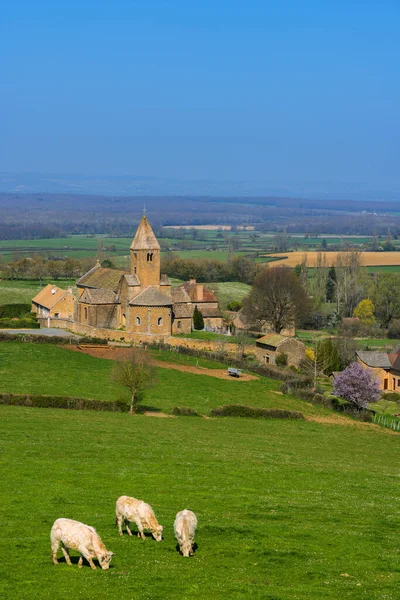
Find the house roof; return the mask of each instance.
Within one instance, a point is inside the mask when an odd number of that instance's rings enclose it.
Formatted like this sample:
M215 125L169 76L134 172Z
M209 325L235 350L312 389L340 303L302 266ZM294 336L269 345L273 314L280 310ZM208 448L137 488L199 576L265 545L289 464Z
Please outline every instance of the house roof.
M217 302L216 296L212 290L206 287L202 284L200 284L193 282L193 283L189 281L184 283L181 287L183 287L190 297L192 301L197 303L208 302ZM203 285L203 300L197 300L197 295L196 291L198 285Z
M49 309L56 305L58 301L62 299L67 293L71 293L56 286L52 284L47 284L32 300L32 302Z
M119 302L116 295L112 290L108 289L103 289L99 288L95 289L91 289L87 288L83 293L79 301L84 303L100 305L101 304L114 304Z
M143 215L137 230L134 238L130 247L131 250L160 250L160 247L155 235L146 216Z
M140 285L140 283L136 274L125 274L124 276L127 283L129 287L138 286Z
M204 318L219 317L223 316L222 315L218 307L219 306L201 306L201 302L199 307L198 305L198 308L201 312ZM195 304L197 305L197 301Z
M269 333L271 334L267 334L260 338L256 340L256 344L260 343L266 345L272 346L277 348L281 343L289 338L286 337L279 334L273 333Z
M98 263L77 281L77 285L82 287L97 288L102 288L114 290L117 288L120 278L125 274L124 271L115 269L104 268Z
M173 306L172 298L167 296L159 291L155 286L149 286L146 288L130 301L130 305L137 306Z
M194 307L190 304L186 304L180 303L178 304L174 304L173 309L174 314L175 318L192 318Z
M186 303L191 302L191 298L190 297L186 291L182 286L178 286L180 287L172 288L171 291L172 297L174 304L177 303Z
M387 369L391 367L391 363L387 353L379 351L357 351L356 354L361 361L370 367Z
M389 354L388 357L390 361L391 365L391 368L396 371L400 371L400 353L394 353L396 352Z

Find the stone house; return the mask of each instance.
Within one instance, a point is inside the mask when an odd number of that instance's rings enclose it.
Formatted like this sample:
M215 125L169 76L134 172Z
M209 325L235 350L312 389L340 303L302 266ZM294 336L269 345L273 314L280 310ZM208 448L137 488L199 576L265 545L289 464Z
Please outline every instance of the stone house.
M276 356L282 353L287 354L288 360L288 365L299 366L300 362L305 358L305 345L300 341L294 338L286 337L282 335L274 333L270 333L260 338L256 341L256 354L259 361L263 364L269 364L276 365Z
M187 295L193 307L193 312L196 305L203 316L205 328L209 330L220 330L223 325L223 319L219 307L217 299L213 291L205 286L201 283L197 283L195 279L190 279L189 281L184 283L181 287Z
M380 385L380 389L383 391L394 391L394 382L397 378L391 374L392 365L388 355L386 352L378 351L356 351L356 360L362 367L371 371L378 381Z
M71 288L64 290L52 284L47 284L32 300L32 311L39 317L45 317L65 319L72 319L74 314L74 305L75 299Z

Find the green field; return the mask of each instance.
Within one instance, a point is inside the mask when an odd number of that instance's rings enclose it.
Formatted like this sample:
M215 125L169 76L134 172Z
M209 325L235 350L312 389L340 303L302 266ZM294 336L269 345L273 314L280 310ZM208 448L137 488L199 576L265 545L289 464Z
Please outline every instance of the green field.
M39 280L0 280L0 305L11 303L31 303L32 298L46 285L54 282L54 280L44 279L41 286ZM61 288L65 289L69 286L75 286L75 280L71 279L60 279L55 282Z
M0 498L2 561L1 596L18 600L66 598L138 600L175 599L222 600L255 598L261 600L364 598L396 600L400 583L398 533L399 514L398 483L399 446L397 437L367 429L276 420L224 419L208 420L192 418L160 419L150 417L1 406L0 435L2 482ZM74 566L68 567L62 559L56 568L50 560L49 532L54 519L64 516L94 525L108 548L116 553L108 572L77 568L77 555L72 551ZM114 524L115 499L124 493L150 501L161 524L165 526L163 542L118 536ZM177 511L189 507L198 514L197 549L193 559L184 559L177 553L172 524Z

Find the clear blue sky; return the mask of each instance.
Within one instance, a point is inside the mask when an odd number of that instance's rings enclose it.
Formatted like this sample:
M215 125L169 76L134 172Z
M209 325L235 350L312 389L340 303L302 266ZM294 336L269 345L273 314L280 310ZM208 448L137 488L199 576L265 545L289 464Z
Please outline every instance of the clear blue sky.
M3 0L0 9L0 171L96 174L127 174L186 179L302 181L365 182L372 186L400 189L399 149L400 143L399 109L400 1L306 0L133 0L125 1Z

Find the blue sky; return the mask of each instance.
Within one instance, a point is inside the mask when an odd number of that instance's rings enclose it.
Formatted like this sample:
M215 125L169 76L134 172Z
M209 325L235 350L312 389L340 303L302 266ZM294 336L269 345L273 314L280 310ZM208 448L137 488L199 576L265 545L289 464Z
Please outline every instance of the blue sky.
M271 181L284 185L293 182L324 182L328 185L361 184L400 191L399 148L399 43L400 2L309 1L227 0L141 0L101 2L3 0L0 9L0 171L154 176L164 178L191 179Z

